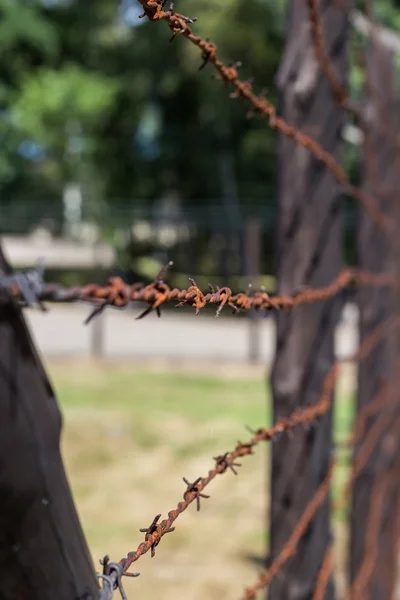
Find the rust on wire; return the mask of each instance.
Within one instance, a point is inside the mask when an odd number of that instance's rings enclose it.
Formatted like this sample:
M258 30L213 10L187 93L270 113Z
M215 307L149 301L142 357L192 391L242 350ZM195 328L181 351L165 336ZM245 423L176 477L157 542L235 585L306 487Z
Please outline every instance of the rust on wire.
M354 446L362 437L365 431L367 424L369 418L376 415L376 413L380 411L380 409L387 406L391 397L389 392L393 390L393 386L385 381L381 387L369 403L363 407L361 409L358 413L354 425L353 432L348 441L348 446Z
M382 512L383 504L388 485L388 474L386 473L382 476L376 476L371 495L371 505L369 511L367 522L367 533L365 541L365 547L364 556L357 575L352 583L348 594L345 600L357 600L360 598L365 598L365 592L374 570L379 556L379 533L382 520Z
M348 91L345 86L341 81L328 53L325 45L322 20L320 10L319 0L306 0L308 10L311 36L316 57L323 73L330 86L333 95L337 103L344 108L355 117L360 123L363 119L360 109L351 100L349 96Z
M325 553L319 573L313 595L312 600L325 600L325 591L329 581L331 572L333 567L333 546L331 543L328 547Z
M355 480L359 475L366 464L369 458L380 442L387 431L391 429L394 425L399 426L400 424L400 419L399 417L394 420L394 416L392 412L387 412L380 416L368 432L359 449L354 458L350 476L346 484L343 492L335 504L335 510L344 508L349 497Z
M236 475L238 474L236 468L241 467L241 463L229 462L226 460L229 455L229 451L224 454L213 458L216 462L216 469L219 470L219 473L224 473L228 468Z
M237 67L239 63L232 65L226 65L218 58L217 49L215 44L194 34L190 26L197 19L191 19L174 11L174 6L171 1L169 10L164 11L166 0L136 0L144 7L142 17L146 17L152 21L165 20L172 32L172 40L178 35L182 35L190 41L200 49L203 62L201 68L211 63L217 71L221 80L235 88L231 98L240 98L249 103L253 112L267 119L270 127L304 147L311 152L316 159L323 163L345 190L362 204L376 224L386 231L393 230L393 223L378 207L374 198L365 191L352 185L349 177L342 165L327 151L311 137L298 130L276 114L276 110L273 104L268 101L265 96L255 94L251 81L242 81L239 76Z
M254 447L262 441L273 441L276 436L285 432L290 432L293 428L301 425L306 426L315 422L328 411L331 405L333 389L340 370L340 365L344 362L364 359L380 342L388 332L393 330L400 326L400 317L393 317L388 319L373 330L353 356L345 361L337 361L332 367L325 378L321 395L317 403L296 409L290 416L280 418L271 428L259 428L248 442L238 442L234 450L216 458L216 466L203 478L199 478L192 484L183 479L188 486L184 494L184 500L178 503L177 508L169 511L167 518L158 523L161 515L157 515L149 528L141 530L146 533L145 539L135 551L129 552L126 558L121 559L120 564L123 568L124 574L129 575L128 570L130 566L151 549L153 557L155 548L160 542L163 535L173 530L172 526L181 513L185 511L195 500L199 509L199 500L205 487L219 475L225 473L230 466L238 466L235 462L238 458L253 454Z
M165 303L176 302L177 308L186 305L194 308L196 315L207 305L217 305L216 316L220 315L225 306L235 312L251 310L266 311L293 308L302 304L324 301L352 286L371 286L400 287L400 279L394 275L372 273L349 268L343 269L333 281L325 287L304 289L291 295L271 295L264 291L251 292L251 288L246 292L235 293L227 286L215 288L211 286L209 292L203 292L193 279L189 278L191 285L186 289L171 288L163 279L172 261L161 270L155 281L147 285L139 282L129 286L119 277L111 277L105 286L93 283L82 286L65 287L54 283L44 283L42 279L36 278L34 286L32 283L35 270L8 276L0 276L0 291L6 291L12 296L23 301L31 306L40 305L45 301L58 303L83 302L92 305L94 309L86 320L87 323L107 308L123 309L133 302L142 302L149 305L137 318L141 319L154 310L160 316L160 309Z
M189 500L194 492L197 505L197 511L200 511L200 498L209 499L210 496L203 494L200 489L198 484L202 481L202 477L198 477L193 483L190 483L184 476L183 481L187 484L187 488L183 496L185 501L189 496Z
M257 582L252 586L246 589L244 596L244 600L251 600L255 598L258 591L269 584L273 578L278 574L286 562L296 553L298 545L300 541L328 494L332 477L334 464L332 460L325 478L308 504L302 515L295 526L289 539L279 554L266 572L261 574Z
M389 318L376 327L360 346L356 353L349 359L334 363L324 380L322 393L318 402L310 407L296 410L289 419L300 415L302 411L314 411L313 415L309 413L303 424L311 423L319 416L326 413L331 406L333 389L342 363L350 361L359 361L364 359L371 353L387 334L400 326L400 317L393 317ZM300 539L305 532L310 521L313 517L320 504L319 503L313 513L309 507L315 507L316 498L321 491L323 483L311 500L288 541L270 567L265 573L261 574L256 584L246 591L245 600L255 598L257 591L268 585L279 572L295 550ZM378 439L369 432L365 440L365 447L359 453L357 467L353 466L352 482L357 475L380 438L384 429L389 424L385 421L380 426ZM324 574L329 580L330 563L324 566ZM329 491L330 471L324 481L327 486L326 494ZM299 536L297 528L302 521L304 525Z
M159 543L161 538L163 535L174 531L175 527L167 527L163 526L163 521L160 525L158 522L162 514L158 514L153 520L149 527L139 529L140 532L146 533L145 539L146 541L150 540L151 542L150 546L151 550L151 556L154 557L155 555L155 549Z
M350 496L352 488L356 479L357 479L372 453L377 447L383 436L394 427L400 425L400 418L393 419L393 413L386 413L381 415L367 433L360 447L354 457L352 466L349 477L342 492L334 503L333 511L343 510ZM319 600L324 598L324 593L331 573L333 568L333 560L328 557L331 552L330 546L326 552L316 585L313 600ZM379 401L388 394L388 385L384 383L370 404L366 408L374 404L379 406ZM354 433L349 436L348 444L353 443L358 440L358 434L356 439ZM362 417L361 422L364 422ZM361 434L359 429L359 436Z

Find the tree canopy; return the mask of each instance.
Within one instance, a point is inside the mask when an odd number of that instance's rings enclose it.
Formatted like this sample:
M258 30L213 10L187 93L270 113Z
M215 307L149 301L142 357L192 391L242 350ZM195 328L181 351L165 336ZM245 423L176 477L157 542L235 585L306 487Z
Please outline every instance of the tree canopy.
M2 204L48 200L60 204L64 187L70 181L80 182L91 205L148 205L165 192L173 191L187 204L215 205L222 198L234 195L239 206L249 203L263 205L273 201L275 178L275 135L258 119L246 119L246 106L227 98L229 93L223 85L214 81L211 69L198 70L201 62L198 50L178 36L171 44L169 28L138 19L141 7L136 0L93 0L87 3L80 0L0 0L0 111L0 184ZM276 3L271 0L207 0L201 2L177 0L177 9L199 19L194 26L197 33L216 42L221 56L226 62L240 60L243 78L253 77L258 92L265 88L272 102L277 102L274 80L282 52L287 2ZM400 24L400 6L393 0L381 0L376 3L379 18L393 29Z

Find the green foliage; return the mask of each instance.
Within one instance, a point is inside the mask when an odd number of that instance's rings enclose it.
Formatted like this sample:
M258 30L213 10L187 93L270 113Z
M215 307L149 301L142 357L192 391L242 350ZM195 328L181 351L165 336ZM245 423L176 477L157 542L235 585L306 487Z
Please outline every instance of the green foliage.
M247 108L240 102L228 99L229 89L214 80L210 66L199 72L201 61L198 49L179 36L169 45L170 33L165 24L134 20L132 26L122 20L121 2L106 0L45 2L37 0L0 0L0 186L3 202L17 202L21 197L35 202L37 198L60 200L66 180L81 181L97 204L120 202L137 206L151 203L167 191L175 190L186 204L215 204L216 200L237 193L239 204L273 202L275 181L275 135L258 119L246 120ZM242 61L241 76L254 78L256 91L266 89L269 99L276 104L275 78L283 48L287 1L254 0L205 0L201 2L176 0L177 9L199 19L193 26L197 34L216 41L221 58L226 61ZM381 0L375 3L379 18L394 28L400 26L400 11L394 0ZM362 77L354 62L351 80L355 94L360 93Z
M47 156L53 160L55 173L58 169L64 173L63 167L68 160L68 154L79 154L80 160L84 155L87 161L98 143L98 124L106 112L110 110L118 92L118 82L97 73L88 72L75 64L68 64L59 70L41 68L33 73L24 74L16 98L10 110L10 118L17 131L46 148ZM76 176L74 162L69 177ZM58 176L62 184L62 174Z
M58 48L58 36L51 22L41 16L38 11L34 3L20 2L16 0L0 0L0 51L3 53L10 50L13 51L18 43L26 44L42 52L54 53Z
M106 110L109 110L118 89L116 84L109 78L105 78L94 73L89 73L75 65L71 64L58 71L46 69L42 69L25 77L21 85L17 99L12 109L16 124L29 135L35 137L41 144L51 144L60 134L59 128L70 120L76 120L93 126Z

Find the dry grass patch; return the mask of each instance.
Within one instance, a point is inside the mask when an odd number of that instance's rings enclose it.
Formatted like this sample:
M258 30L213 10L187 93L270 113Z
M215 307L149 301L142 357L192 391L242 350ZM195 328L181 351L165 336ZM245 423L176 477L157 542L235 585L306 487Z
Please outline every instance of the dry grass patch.
M144 540L139 528L148 526L157 513L165 514L181 500L185 487L182 477L192 480L207 473L214 463L211 457L233 448L238 439L246 440L249 436L243 425L257 426L270 424L271 416L266 401L268 395L264 379L250 370L245 377L238 367L223 370L207 376L197 367L192 370L111 363L54 363L50 367L64 414L63 452L79 512L95 563L107 552L113 560L118 560ZM163 538L153 560L148 553L132 567L142 573L140 579L126 581L128 597L140 597L149 600L185 598L191 600L240 598L243 588L254 580L266 549L266 536L268 473L268 445L260 445L254 457L243 457L239 477L229 471L212 482L207 492L212 498L202 501L203 507L199 514L194 504L177 520L175 532ZM343 433L348 427L351 402L343 396L337 412L337 423Z

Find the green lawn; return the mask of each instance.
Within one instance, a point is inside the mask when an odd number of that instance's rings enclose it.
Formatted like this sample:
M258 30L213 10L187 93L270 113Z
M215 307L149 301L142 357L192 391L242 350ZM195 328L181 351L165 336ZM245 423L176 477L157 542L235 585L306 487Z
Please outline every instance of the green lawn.
M107 552L116 561L144 539L137 529L147 526L157 512L165 515L181 499L184 489L183 476L191 480L205 474L213 464L212 457L234 448L238 439L247 440L250 434L244 428L271 424L271 410L264 378L252 375L240 376L240 371L233 367L228 376L210 376L165 369L158 371L133 365L97 364L51 364L50 370L64 414L63 451L78 507L95 561ZM128 584L128 589L146 599L159 598L175 598L183 594L189 599L238 597L245 586L253 581L257 573L256 560L265 553L265 527L268 508L265 491L268 485L268 445L261 445L253 457L244 457L238 478L229 471L209 486L210 499L205 501L200 515L192 506L178 521L175 533L163 539L153 560L147 555L137 563L143 577ZM341 394L335 412L335 436L339 441L345 438L351 423L351 396ZM337 481L343 481L348 460L344 454L337 471Z

